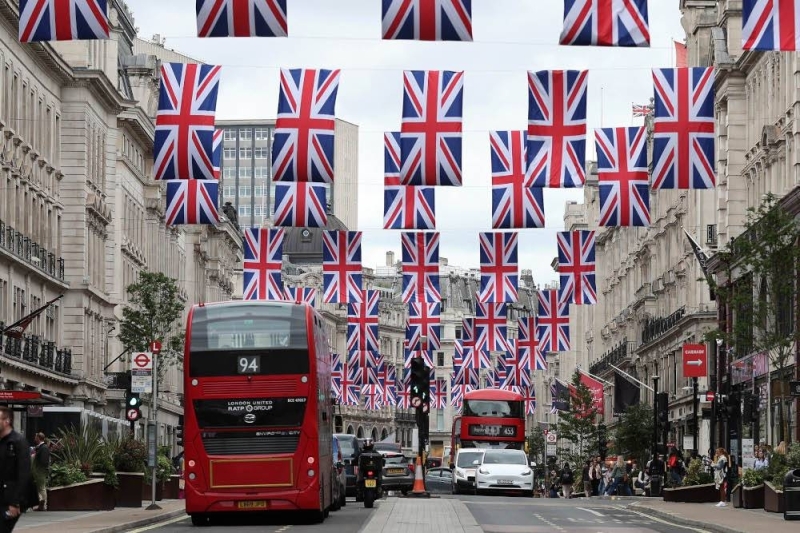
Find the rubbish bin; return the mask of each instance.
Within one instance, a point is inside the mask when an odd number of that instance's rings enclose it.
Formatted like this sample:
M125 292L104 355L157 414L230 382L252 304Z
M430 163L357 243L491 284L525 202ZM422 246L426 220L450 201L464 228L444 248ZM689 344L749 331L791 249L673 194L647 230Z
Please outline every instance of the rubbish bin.
M650 477L650 497L661 497L662 493L662 484L663 480L662 476L658 475L654 475Z
M784 480L784 520L800 520L800 469L795 469L788 472Z

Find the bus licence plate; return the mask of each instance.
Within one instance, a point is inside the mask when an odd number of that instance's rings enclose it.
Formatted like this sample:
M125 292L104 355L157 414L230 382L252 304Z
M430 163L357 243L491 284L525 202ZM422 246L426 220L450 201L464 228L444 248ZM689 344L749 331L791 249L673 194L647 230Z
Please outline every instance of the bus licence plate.
M236 503L238 509L267 509L267 501L240 501Z
M376 480L372 480L368 479L369 480L365 480L365 487L368 488L375 488L376 486Z

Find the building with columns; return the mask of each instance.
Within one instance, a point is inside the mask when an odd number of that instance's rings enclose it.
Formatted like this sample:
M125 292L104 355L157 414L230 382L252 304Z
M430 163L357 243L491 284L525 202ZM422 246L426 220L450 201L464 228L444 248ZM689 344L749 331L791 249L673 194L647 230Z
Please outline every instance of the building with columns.
M108 432L120 427L123 413L125 359L113 362L124 350L115 336L128 296L125 290L143 270L158 271L176 279L187 307L197 302L229 299L232 290L231 275L241 256L241 235L227 220L216 226L166 227L164 215L166 201L163 184L152 181L153 139L161 56L135 53L136 33L132 11L120 0L109 1L110 40L19 44L17 38L18 13L16 1L2 0L0 4L0 50L6 64L6 76L0 78L4 140L0 223L5 237L0 246L0 322L8 325L61 293L64 297L32 323L20 340L4 338L0 352L1 388L42 392L42 400L56 404L41 411L21 411L19 424L23 431L55 431L62 413L74 413L82 419L102 420ZM181 368L176 365L164 378L160 420L163 445L171 443L171 432L181 412ZM189 57L161 48L168 60L192 61Z

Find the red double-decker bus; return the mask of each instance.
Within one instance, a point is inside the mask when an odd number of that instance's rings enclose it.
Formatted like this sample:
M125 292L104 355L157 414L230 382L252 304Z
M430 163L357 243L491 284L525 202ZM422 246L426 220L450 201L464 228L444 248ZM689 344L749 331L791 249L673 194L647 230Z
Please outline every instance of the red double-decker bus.
M454 417L451 436L450 464L453 464L457 450L461 448L504 448L523 449L525 441L525 414L524 397L520 394L506 389L480 389L465 393L460 415Z
M336 474L332 457L332 415L330 354L323 323L318 313L308 305L270 301L236 301L193 306L188 316L184 360L185 387L184 392L184 467L186 510L195 525L206 525L210 518L229 512L306 510L314 512L316 520L323 521L332 505L332 487Z

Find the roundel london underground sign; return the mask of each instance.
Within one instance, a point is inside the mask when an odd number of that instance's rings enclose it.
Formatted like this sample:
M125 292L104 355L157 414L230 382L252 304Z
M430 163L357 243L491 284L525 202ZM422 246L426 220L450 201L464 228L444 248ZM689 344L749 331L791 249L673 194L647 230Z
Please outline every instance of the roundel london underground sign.
M152 358L150 354L145 352L140 352L133 355L132 360L133 364L133 368L143 370L152 368Z

